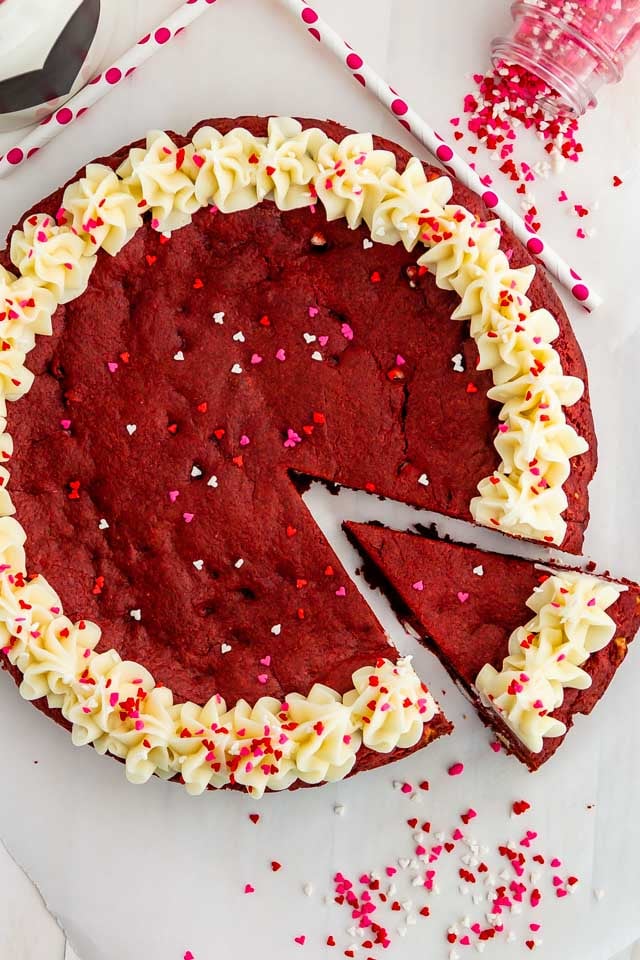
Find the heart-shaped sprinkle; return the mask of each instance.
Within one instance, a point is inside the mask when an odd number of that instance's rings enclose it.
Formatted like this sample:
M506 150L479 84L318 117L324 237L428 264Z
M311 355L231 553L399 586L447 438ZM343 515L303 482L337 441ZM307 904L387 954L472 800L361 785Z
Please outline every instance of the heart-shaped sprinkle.
M250 438L246 435L242 435L240 438L239 442L241 446L246 446L250 444Z
M129 435L131 436L136 432L137 426L134 424L127 424L126 429Z
M412 584L412 588L415 590L420 592L424 590L424 584L422 580L418 580Z
M474 567L472 571L475 575L479 576L483 576L484 574L484 569L482 565L477 565L479 566Z
M306 939L305 935L299 935L301 936L294 937L294 941L298 944L303 946L306 940Z
M319 351L315 351L311 354L311 358L316 361L322 361L323 357L322 355Z
M327 335L322 335L318 337L318 341L321 346L326 346L328 342L329 339Z
M238 363L234 363L232 367L231 368L230 372L234 374L240 374L244 371L242 371L242 367Z
M70 428L71 424L71 420L67 419L62 419L64 420L60 420L60 424L64 430L68 430Z
M194 517L194 513L184 512L183 514L183 518L186 523L191 523Z
M213 319L216 324L223 324L225 315L224 311L219 311L214 313L213 314Z
M342 323L341 328L341 332L344 338L350 341L353 340L354 333L352 327L347 323Z
M193 561L193 565L196 570L201 571L203 568L204 561L202 559L198 559Z
M176 361L183 361L184 359L184 354L181 350L174 354L173 359Z
M216 476L212 475L207 482L207 486L214 488L217 488L218 484L218 480Z
M367 250L372 248L375 244L368 238L364 238L362 243L363 249Z
M232 650L232 646L230 644L226 643L222 643L220 648L222 654L226 654Z
M118 363L116 362L108 362L107 365L110 372L113 373L118 369Z
M312 334L308 332L304 332L306 333L303 333L303 337L306 343L309 344L316 341L317 339L316 335Z
M281 632L281 624L275 624L271 629L271 633L276 636L278 636Z
M429 485L429 480L426 474L427 473L423 473L419 476L418 481L418 483L423 486L425 486L425 487Z
M139 609L132 609L134 610L130 610L130 617L136 621L140 621L141 619L141 610Z
M268 681L268 675L266 674L259 674L257 678L259 683L263 684L263 685L267 683Z
M278 361L283 362L286 360L286 354L284 348L279 348L276 353L275 356Z
M168 495L171 502L174 503L179 495L179 491L177 490L172 490L171 492L170 490Z
M236 342L245 342L245 337L242 331L238 331L233 335L232 339Z
M263 358L259 354L255 353L251 355L251 361L250 361L252 365L256 365L261 363Z
M308 314L310 318L314 318L315 317L319 314L319 310L318 307L314 306L309 306L308 310Z
M98 528L102 530L107 529L109 528L109 524L105 518L99 520Z
M335 591L335 595L339 597L342 597L346 596L346 589L343 585Z
M238 558L234 563L234 568L239 569L243 566L244 562L244 558Z
M252 823L256 824L258 823L260 819L260 815L256 813L253 813L249 814L249 819L250 819Z
M465 603L469 598L469 592L459 591L457 594L457 598L461 603Z
M194 464L192 467L190 475L193 478L197 478L201 476L203 472L198 466Z
M244 888L244 893L246 894L250 894L254 892L255 892L255 888L250 884L246 884Z
M263 658L260 659L260 663L265 666L270 666L271 660L271 659L270 655L268 655Z

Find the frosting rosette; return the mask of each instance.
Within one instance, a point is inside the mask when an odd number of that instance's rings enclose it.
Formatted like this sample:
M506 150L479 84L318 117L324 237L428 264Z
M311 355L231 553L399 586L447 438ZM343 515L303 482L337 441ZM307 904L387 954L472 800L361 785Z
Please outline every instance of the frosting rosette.
M118 168L117 173L134 198L140 210L151 209L153 226L160 230L170 231L187 225L200 204L196 196L193 180L185 171L185 163L188 167L192 147L178 148L166 133L159 131L152 131L147 135L146 148L132 148L127 158Z
M591 654L605 647L615 635L615 622L605 611L619 598L620 590L615 585L581 573L567 571L557 575L551 575L528 599L527 604L536 614L526 625L517 628L509 639L509 653L499 670L486 663L476 678L475 686L483 703L494 710L532 753L539 753L543 749L545 737L559 737L566 732L565 724L552 715L563 702L565 688L587 689L591 684L591 676L582 668Z
M87 287L90 274L95 264L95 255L85 255L85 241L64 224L58 226L48 214L35 214L24 221L22 230L15 230L11 236L10 253L11 261L19 271L22 277L34 281L51 292L57 303L65 303L81 295Z
M71 225L74 231L85 238L87 254L91 254L101 248L114 257L143 223L138 203L126 185L110 167L94 162L86 166L84 176L68 185L65 189L60 213Z
M363 220L368 224L372 223L375 210L385 195L384 173L395 169L395 156L386 150L374 150L372 134L350 134L339 143L329 139L321 146L315 158L318 170L315 177L315 190L325 209L328 221L344 217L351 228L358 227Z

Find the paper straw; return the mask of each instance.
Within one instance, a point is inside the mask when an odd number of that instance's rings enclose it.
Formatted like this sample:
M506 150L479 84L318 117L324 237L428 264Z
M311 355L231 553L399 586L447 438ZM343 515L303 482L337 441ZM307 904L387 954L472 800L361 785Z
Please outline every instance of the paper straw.
M392 115L444 165L447 171L475 193L479 194L487 206L506 223L527 248L571 294L576 301L587 310L594 310L603 300L556 251L538 235L532 232L509 205L483 184L478 174L415 111L411 106L376 73L352 47L348 44L303 0L280 0L307 29L309 34L329 49L358 82L367 89L390 111Z
M4 176L36 153L128 76L216 2L216 0L187 0L150 33L144 36L108 68L92 80L53 114L44 118L23 140L8 150L0 160L0 177Z

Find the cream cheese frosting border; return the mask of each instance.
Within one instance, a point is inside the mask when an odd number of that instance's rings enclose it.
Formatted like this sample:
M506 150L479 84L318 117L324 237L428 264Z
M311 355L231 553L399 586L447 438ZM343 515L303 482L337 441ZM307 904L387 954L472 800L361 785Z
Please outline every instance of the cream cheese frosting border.
M371 134L351 134L337 144L318 128L305 129L292 118L270 118L267 138L238 127L223 135L209 126L198 128L190 144L178 148L165 132L150 132L144 148L132 148L117 171L97 163L88 164L83 177L67 186L57 215L32 214L11 237L10 256L18 276L0 268L0 329L5 345L0 362L0 458L7 462L13 451L6 429L6 402L27 393L34 378L23 364L37 333L50 334L53 310L85 292L99 249L114 257L150 214L153 228L167 232L187 225L198 208L212 205L225 214L271 199L282 211L322 203L329 220L344 216L352 229L365 221L375 242L428 247L418 262L434 271L438 287L455 290L461 300L452 317L469 320L480 355L479 369L491 369L495 385L488 395L502 403L496 446L503 460L492 476L482 480L469 508L476 522L551 543L561 544L566 530L564 484L570 472L570 459L588 448L565 419L563 408L579 400L583 382L564 374L552 341L558 336L558 324L547 310L533 310L526 294L535 273L533 266L513 270L500 248L500 222L480 223L467 209L450 203L453 185L445 175L429 180L420 161L413 157L399 174L393 153L374 149ZM170 690L156 685L145 667L121 661L116 652L94 653L101 629L87 620L73 624L65 618L58 597L42 576L25 580L24 531L13 517L6 466L0 466L0 648L23 674L21 692L29 699L44 696L72 722L74 743L91 743L126 760L128 777L136 782L180 773L190 793L229 782L242 783L255 794L288 786L297 778L309 782L344 777L352 767L360 742L382 752L415 744L438 708L406 660L386 661L353 674L354 689L343 696L317 684L306 698L292 693L283 704L262 697L253 708L241 701L229 710L217 696L206 705L174 704Z
M527 605L536 615L524 625L517 628L509 637L509 653L499 670L486 663L476 678L475 687L483 704L496 712L527 749L534 753L541 753L545 737L557 737L566 734L566 726L552 714L563 702L565 688L587 689L592 683L591 676L582 668L590 655L605 647L615 635L616 624L606 611L619 597L623 587L580 572L553 572L527 601Z

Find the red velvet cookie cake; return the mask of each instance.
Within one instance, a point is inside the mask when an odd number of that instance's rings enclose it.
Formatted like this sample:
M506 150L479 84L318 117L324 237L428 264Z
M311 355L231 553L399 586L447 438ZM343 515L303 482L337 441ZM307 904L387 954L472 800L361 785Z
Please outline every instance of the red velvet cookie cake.
M365 576L388 592L397 614L417 631L473 702L484 723L494 728L507 749L534 771L557 750L577 715L590 713L608 687L640 625L640 586L629 582L619 583L559 567L546 567L532 561L481 550L412 533L395 531L375 525L346 523L347 534L366 559Z
M73 739L125 759L130 780L180 776L191 792L231 784L254 792L331 779L387 761L451 729L412 667L396 653L299 498L308 477L375 493L579 552L588 516L587 487L597 460L583 358L559 300L527 252L472 193L395 145L327 122L242 118L201 123L187 136L157 133L92 164L30 211L10 234L0 279L3 395L10 403L0 490L3 560L0 650L26 696L73 730Z

